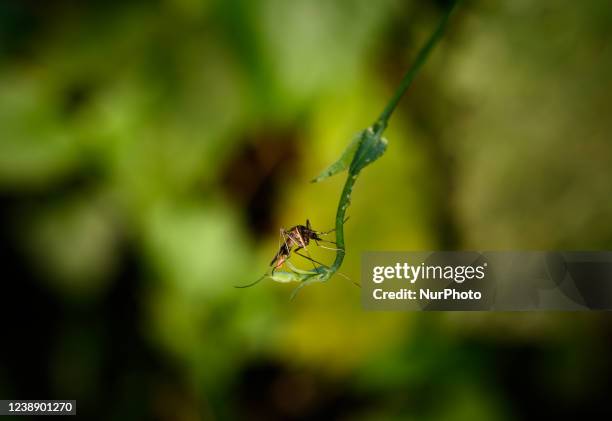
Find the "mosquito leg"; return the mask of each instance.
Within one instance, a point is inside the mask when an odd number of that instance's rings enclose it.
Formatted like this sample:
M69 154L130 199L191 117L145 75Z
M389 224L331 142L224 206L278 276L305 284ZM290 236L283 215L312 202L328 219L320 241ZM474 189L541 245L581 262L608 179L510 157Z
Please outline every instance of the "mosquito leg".
M283 228L281 228L281 235L283 239L284 244L288 252L290 252L291 248L287 241L287 237L289 237L288 232ZM291 241L292 241L290 237L289 239Z
M245 285L239 285L233 286L236 288L248 288L253 286L260 282L261 280L265 279L268 275L266 272L265 274L255 281L249 284Z
M278 242L278 248L280 251L281 247L281 240L284 241L284 236L285 230L284 228L280 228Z
M271 274L273 275L275 270L276 270L276 265L275 265L280 257L282 251L281 246L281 238L283 238L283 234L284 230L285 229L281 228L279 233L278 244L278 251L272 260L269 266L273 266Z
M312 264L314 269L316 270L317 268L315 264L316 263L320 265L322 264L318 262L317 262L313 259L305 245L302 247L298 247L296 250L296 252L301 249L303 248L306 253L308 257L305 256L300 253L297 254L302 256L306 258L311 261Z
M322 263L316 260L309 256L299 253L299 249L295 249L297 250L294 250L294 253L312 262L314 267L314 265L315 263L321 266L327 266ZM315 268L316 269L317 269L316 265Z
M280 237L282 237L284 246L287 253L286 257L283 260L283 261L279 267L283 264L284 264L284 261L288 259L291 251L291 248L287 242L287 232L284 228L280 228ZM280 247L280 238L279 241L279 250L278 257L281 258L281 253L283 250L281 245ZM274 269L275 271L278 267L274 267L272 271L272 274L274 274Z
M281 228L279 235L279 247L278 251L269 265L273 267L270 275L273 275L276 269L282 266L285 260L289 257L290 249L288 246L286 238L286 232L284 228ZM281 237L283 240L283 245L281 245Z
M319 239L319 241L325 242L331 244L337 245L337 243L336 242L322 239ZM322 245L321 247L323 247Z
M318 246L324 249L335 251L340 251L343 249L328 247L321 245Z
M335 273L341 276L347 280L348 280L354 284L356 286L360 288L361 288L361 285L358 283L352 280L346 275L340 272L337 272Z
M283 251L283 246L280 245L280 237L279 240L279 245L277 253L275 255L269 265L274 267L275 265L281 257L281 255Z
M335 229L337 228L333 228L333 229L323 232L317 232L318 235L326 235L331 233L337 230ZM344 219L343 223L346 223L350 217L351 216L348 216Z
M342 250L342 249L330 247L327 247L319 244L318 241L336 245L338 244L336 242L323 239L320 239L320 237L317 241L317 239L314 240L318 247L334 251L338 251Z
M298 251L303 248L306 252L308 254L308 258L306 259L310 260L313 265L313 267L316 271L317 267L315 266L315 262L321 265L321 264L317 262L311 257L306 245L307 244L298 229L297 234L298 238L300 242L299 242L298 246L295 251L297 252ZM309 224L309 222L307 219L307 224ZM306 257L302 255L297 253L303 257Z
M290 248L287 242L287 231L283 228L281 228L280 231L280 235L285 246L287 251L290 251Z
M315 263L319 263L313 260L312 257L303 255L304 254L299 253L299 249L300 250L305 247L299 246L294 250L295 254L296 254L302 257L307 259L307 260L311 261L312 264L314 269L316 270L317 268L315 265Z

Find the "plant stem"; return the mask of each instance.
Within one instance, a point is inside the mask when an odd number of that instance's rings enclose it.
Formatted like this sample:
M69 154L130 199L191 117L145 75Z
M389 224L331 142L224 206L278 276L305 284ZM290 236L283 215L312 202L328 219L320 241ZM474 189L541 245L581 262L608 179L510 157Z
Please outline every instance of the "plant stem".
M374 136L380 137L386 128L389 120L392 114L418 72L427 59L432 50L442 36L453 11L459 0L453 0L441 19L438 25L426 43L418 53L415 60L404 76L398 88L389 102L381 114L372 127L366 130L372 130ZM344 226L346 209L350 203L350 196L358 174L349 171L339 202L336 217L336 246L339 250L336 253L336 258L323 280L329 279L341 266L345 255Z
M350 197L357 175L354 175L349 172L348 176L343 189L339 203L336 216L336 247L338 250L336 253L336 257L330 269L332 274L338 270L342 264L345 254L345 247L343 227L344 226L346 210L350 201Z
M403 78L398 88L389 102L373 126L375 134L382 135L387 126L389 120L397 105L411 84L420 69L427 59L430 53L442 36L452 13L458 1L453 0L440 21L437 27L428 40L418 53L417 57Z

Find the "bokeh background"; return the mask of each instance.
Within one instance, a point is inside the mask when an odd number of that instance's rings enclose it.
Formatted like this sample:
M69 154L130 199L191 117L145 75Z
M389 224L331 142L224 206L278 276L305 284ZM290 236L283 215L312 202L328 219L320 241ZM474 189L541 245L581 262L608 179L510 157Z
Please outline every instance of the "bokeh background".
M354 134L373 122L444 10L446 2L282 0L37 1L7 0L0 2L0 255L2 337L0 347L0 394L3 399L77 399L79 414L88 419L347 419L502 420L610 415L612 320L607 313L368 313L361 310L359 289L341 277L306 288L290 302L291 286L265 281L245 291L232 286L252 282L264 272L278 245L278 229L310 220L318 230L332 228L343 175L315 185L307 182L337 157ZM446 34L390 122L387 155L365 170L356 184L346 229L348 251L342 271L357 282L362 250L544 249L593 250L612 248L612 77L612 9L608 0L502 2L475 0L462 3ZM331 262L334 253L316 249L317 258Z

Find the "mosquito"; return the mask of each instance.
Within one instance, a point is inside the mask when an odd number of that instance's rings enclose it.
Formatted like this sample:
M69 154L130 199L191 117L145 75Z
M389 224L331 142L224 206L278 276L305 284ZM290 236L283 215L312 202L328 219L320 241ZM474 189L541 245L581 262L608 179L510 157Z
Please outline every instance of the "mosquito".
M309 220L307 218L306 225L297 225L288 229L281 228L280 233L282 241L278 251L270 263L273 268L272 273L279 268L288 260L292 251L296 254L310 261L316 269L315 263L324 267L322 263L317 261L310 256L307 247L312 239L317 246L332 250L337 250L339 249L320 245L319 242L329 243L336 245L333 241L327 240L321 237L336 231L334 229L324 232L313 230ZM298 251L302 249L306 250L307 256Z
M271 273L265 273L256 281L246 285L234 286L237 288L247 288L253 286L268 276L278 282L290 282L296 280L295 277L301 277L305 280L321 272L321 270L327 266L312 258L307 248L312 239L318 247L336 251L341 249L321 245L319 242L336 245L336 242L320 238L335 231L335 228L325 232L313 230L309 220L307 218L306 225L297 225L287 230L283 228L280 229L281 245L279 239L279 249L269 265L272 267ZM292 251L298 255L310 261L313 265L314 271L303 271L294 267L289 260ZM286 263L292 272L278 272L278 277L274 272ZM304 280L292 295L292 299L298 290L306 284ZM299 250L304 249L308 255L301 254ZM339 272L336 273L350 280L347 276ZM292 278L287 280L288 275ZM358 282L353 284L359 286ZM348 220L347 216L344 222Z

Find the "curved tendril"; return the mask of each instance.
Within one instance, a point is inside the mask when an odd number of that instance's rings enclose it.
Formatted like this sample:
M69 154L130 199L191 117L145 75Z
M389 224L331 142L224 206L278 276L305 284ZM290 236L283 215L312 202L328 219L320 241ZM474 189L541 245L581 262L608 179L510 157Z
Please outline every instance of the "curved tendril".
M269 276L268 273L264 273L260 278L253 282L249 284L245 285L237 285L233 286L236 288L248 288L253 286L257 284L261 281L268 276Z
M338 272L335 273L337 274L349 281L354 285L357 287L361 288L361 286L358 282L354 281L349 277L343 273L338 271Z

